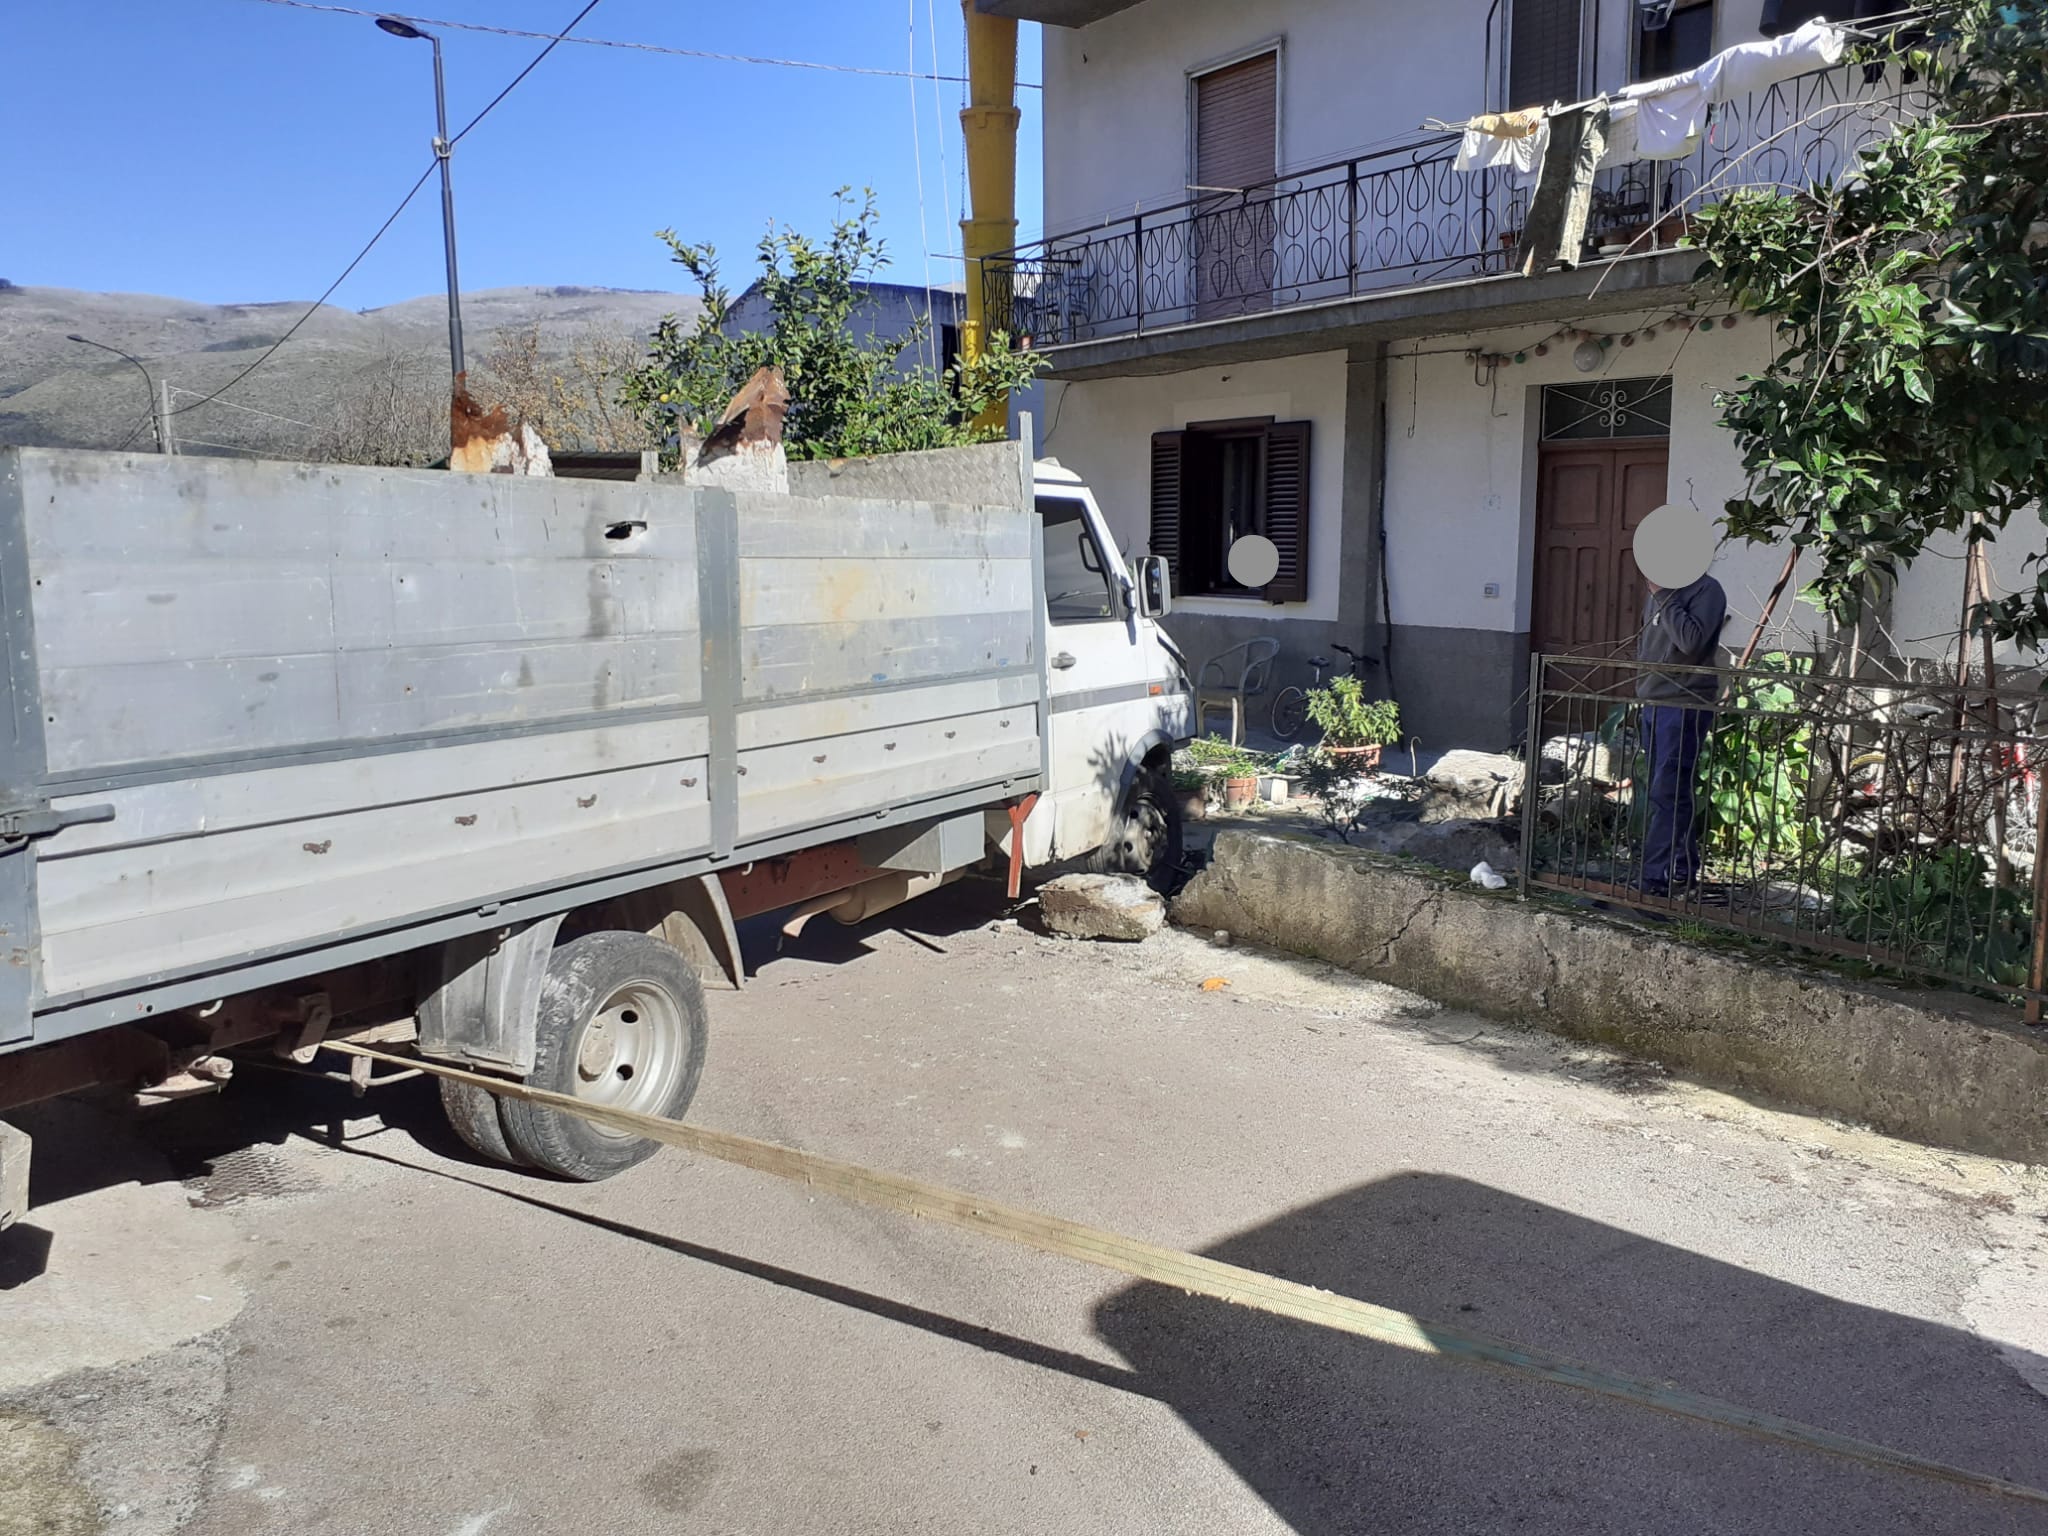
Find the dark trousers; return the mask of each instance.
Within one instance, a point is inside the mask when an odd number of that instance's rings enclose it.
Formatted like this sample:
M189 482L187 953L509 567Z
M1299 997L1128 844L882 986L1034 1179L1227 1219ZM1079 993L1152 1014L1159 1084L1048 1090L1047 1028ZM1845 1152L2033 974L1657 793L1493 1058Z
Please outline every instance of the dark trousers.
M1674 885L1689 883L1698 874L1699 858L1696 800L1699 758L1714 719L1711 708L1683 708L1672 705L1645 705L1642 714L1649 760L1649 813L1641 874L1643 889L1660 895Z

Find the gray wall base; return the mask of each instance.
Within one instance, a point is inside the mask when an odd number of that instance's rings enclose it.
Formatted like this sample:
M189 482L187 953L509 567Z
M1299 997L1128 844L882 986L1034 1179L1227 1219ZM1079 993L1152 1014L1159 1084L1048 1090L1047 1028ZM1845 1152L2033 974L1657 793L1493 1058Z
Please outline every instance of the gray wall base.
M1174 903L1174 920L1309 954L1448 1004L1656 1059L1697 1078L1870 1124L1890 1134L2022 1162L2048 1163L2048 1031L2029 1031L2010 1010L1956 995L1856 983L1796 959L1695 944L1533 901L1481 892L1431 869L1321 843L1236 831L1218 833L1211 864Z

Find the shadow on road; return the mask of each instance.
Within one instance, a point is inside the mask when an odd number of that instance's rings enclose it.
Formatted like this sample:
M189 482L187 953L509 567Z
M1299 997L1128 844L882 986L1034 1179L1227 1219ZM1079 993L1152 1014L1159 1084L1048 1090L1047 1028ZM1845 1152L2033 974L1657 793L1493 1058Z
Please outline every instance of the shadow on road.
M1135 1368L1147 1394L1165 1400L1297 1533L1464 1532L1530 1529L1571 1533L2048 1532L2048 1510L1662 1416L1643 1408L1449 1363L1151 1285L1136 1285L1098 1307L1096 1329ZM2035 1487L2048 1486L2048 1407L1981 1338L1961 1330L1857 1305L1454 1177L1412 1173L1366 1185L1295 1211L1206 1250L1209 1256L1595 1365L1614 1374L1671 1385Z
M948 941L1004 917L1013 906L999 881L969 876L857 925L846 926L823 914L812 918L795 938L784 935L781 926L788 912L767 913L738 924L744 971L751 980L776 961L797 960L835 967L854 963L875 953L874 938L894 931L934 954L946 954Z

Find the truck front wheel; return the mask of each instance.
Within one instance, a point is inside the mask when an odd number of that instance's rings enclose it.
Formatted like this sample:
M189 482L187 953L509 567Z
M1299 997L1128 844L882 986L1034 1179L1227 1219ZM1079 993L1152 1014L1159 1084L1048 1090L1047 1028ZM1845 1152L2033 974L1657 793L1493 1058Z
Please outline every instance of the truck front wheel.
M532 1086L609 1106L680 1119L694 1096L704 1063L708 1027L702 991L696 973L676 948L643 933L609 931L585 935L553 950L542 985ZM565 1178L587 1182L606 1178L651 1157L660 1143L608 1129L574 1116L508 1098L498 1105L509 1148L524 1161Z
M1183 824L1179 805L1166 774L1153 768L1140 770L1110 828L1108 838L1089 863L1096 872L1138 875L1162 893L1168 889L1181 862L1183 847Z

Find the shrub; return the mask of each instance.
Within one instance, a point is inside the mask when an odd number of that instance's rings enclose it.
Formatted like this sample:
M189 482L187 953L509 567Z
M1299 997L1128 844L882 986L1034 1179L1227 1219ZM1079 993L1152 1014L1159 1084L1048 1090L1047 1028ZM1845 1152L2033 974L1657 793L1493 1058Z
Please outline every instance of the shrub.
M1392 700L1367 701L1363 696L1362 684L1356 677L1344 676L1333 679L1327 686L1310 690L1306 697L1306 712L1322 732L1324 744L1335 748L1394 744L1400 737L1398 705Z

